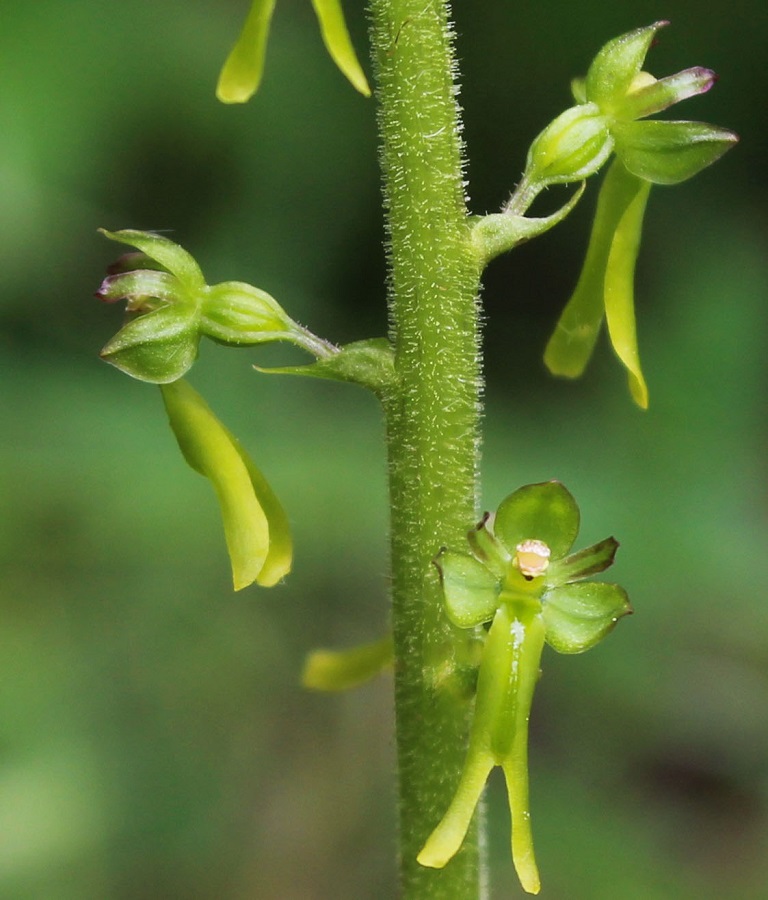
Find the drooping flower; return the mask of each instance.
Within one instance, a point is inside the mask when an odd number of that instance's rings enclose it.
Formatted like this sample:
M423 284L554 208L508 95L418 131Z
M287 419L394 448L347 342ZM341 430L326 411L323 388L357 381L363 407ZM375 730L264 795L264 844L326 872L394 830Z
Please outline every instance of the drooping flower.
M562 653L580 653L597 644L631 608L624 589L614 584L584 580L611 566L618 544L612 537L575 553L570 552L579 530L579 510L574 499L559 481L525 486L504 499L494 517L487 515L468 536L471 553L443 549L435 561L440 572L447 616L456 627L471 628L491 622L479 667L475 705L466 760L453 801L418 856L420 864L441 869L459 850L490 771L496 766L502 767L507 785L512 827L512 857L522 885L530 894L539 892L540 884L533 848L528 795L527 750L528 723L544 642Z
M106 303L126 301L127 322L101 351L102 358L137 379L159 384L171 383L184 375L195 362L202 335L226 345L247 346L276 341L287 341L303 348L319 358L331 355L335 349L292 320L269 293L237 280L207 286L199 265L185 249L161 235L133 230L122 230L117 232L102 231L104 235L112 240L137 248L138 252L126 254L112 267L95 295Z
M651 184L675 184L688 179L717 160L739 139L733 132L697 121L642 121L646 117L710 89L717 78L712 71L697 66L659 80L641 69L657 30L669 23L661 21L618 37L605 45L595 57L584 80L574 81L573 90L579 105L564 113L577 123L589 122L596 135L601 122L603 142L590 158L592 171L613 151L616 157L602 185L588 251L579 281L546 348L545 362L552 373L575 378L582 373L592 353L604 315L615 352L627 370L631 396L642 409L648 406L648 392L640 365L635 324L633 282L643 218ZM581 159L572 147L563 160L558 154L556 141L546 139L551 126L533 144L526 176L539 189L549 183L569 181L592 173L583 167L568 168L568 159ZM585 138L584 145L588 151L591 145Z

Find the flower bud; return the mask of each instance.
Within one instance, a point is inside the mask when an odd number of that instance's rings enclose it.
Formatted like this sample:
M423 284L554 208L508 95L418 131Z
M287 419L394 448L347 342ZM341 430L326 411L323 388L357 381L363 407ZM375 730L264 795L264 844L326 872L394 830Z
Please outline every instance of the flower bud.
M550 184L571 182L581 180L597 172L613 150L613 142L605 118L594 103L585 103L569 108L548 125L535 139L529 151L526 167L525 177L539 189Z

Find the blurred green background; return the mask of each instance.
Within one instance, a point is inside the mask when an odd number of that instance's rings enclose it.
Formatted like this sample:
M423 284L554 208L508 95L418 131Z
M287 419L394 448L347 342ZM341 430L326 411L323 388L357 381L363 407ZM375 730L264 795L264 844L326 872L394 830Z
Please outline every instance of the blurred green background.
M325 56L307 0L278 2L263 90L246 108L224 108L213 99L216 74L245 14L246 0L4 0L0 8L0 703L0 896L5 900L319 900L395 897L391 708L387 678L346 696L308 696L297 683L308 650L376 638L386 625L386 491L381 419L373 400L354 388L256 375L249 363L294 359L284 351L236 352L206 345L191 379L252 451L291 513L297 544L295 573L276 590L233 593L212 491L182 463L164 419L159 395L98 362L97 351L118 326L120 313L91 299L116 248L96 235L96 227L165 229L198 257L210 282L236 278L260 285L318 333L340 342L384 333L382 231L373 105L354 93ZM529 139L569 103L568 84L606 39L639 25L670 18L648 67L661 76L698 63L717 69L722 79L710 96L689 101L679 114L735 128L743 143L694 182L652 193L638 275L640 344L652 395L648 413L632 408L620 368L604 344L580 383L553 381L541 365L542 347L579 270L596 188L560 228L492 265L485 280L487 400L483 505L490 508L521 483L560 477L583 506L583 544L613 533L623 542L614 576L630 590L637 614L593 653L570 659L547 652L532 723L532 801L545 897L560 900L671 900L768 897L768 649L765 374L766 306L765 53L768 19L760 1L708 4L686 0L528 4L455 4L473 210L494 211L519 176ZM493 899L520 896L508 856L508 823L500 782L489 790ZM364 11L348 1L349 20L362 55L367 41Z

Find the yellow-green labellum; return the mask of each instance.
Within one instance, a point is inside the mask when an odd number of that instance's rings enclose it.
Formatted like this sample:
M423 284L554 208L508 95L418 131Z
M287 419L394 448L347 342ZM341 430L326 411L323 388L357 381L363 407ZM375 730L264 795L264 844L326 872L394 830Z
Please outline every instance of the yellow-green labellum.
M393 639L389 635L374 642L339 651L321 649L312 652L307 658L302 676L302 685L309 689L321 691L342 691L357 687L373 678L391 666L393 661Z
M194 469L212 482L220 504L227 546L231 562L234 588L238 590L255 582L263 586L275 585L290 570L292 555L292 542L285 513L265 479L235 438L219 421L199 394L182 379L161 387L170 423L186 461Z
M275 4L275 0L254 0L242 30L221 71L216 90L216 96L222 103L246 103L258 89L263 73L268 35Z

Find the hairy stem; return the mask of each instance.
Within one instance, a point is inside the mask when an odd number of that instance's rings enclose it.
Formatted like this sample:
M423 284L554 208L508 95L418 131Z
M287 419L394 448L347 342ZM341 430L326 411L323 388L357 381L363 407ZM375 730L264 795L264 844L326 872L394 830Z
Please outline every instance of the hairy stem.
M395 688L400 806L401 895L409 900L428 898L479 898L482 892L478 824L472 827L462 850L443 870L426 869L415 861L420 849L449 806L464 762L472 692L462 678L467 636L449 625L443 613L438 574L431 561L442 546L461 544L477 515L480 390L477 293L480 268L469 241L451 35L446 0L370 0L389 241L389 302L392 339L395 347L397 382L386 401L391 509L391 560L396 684Z

